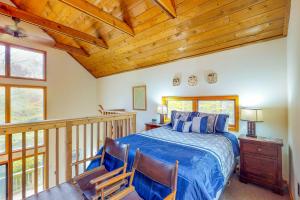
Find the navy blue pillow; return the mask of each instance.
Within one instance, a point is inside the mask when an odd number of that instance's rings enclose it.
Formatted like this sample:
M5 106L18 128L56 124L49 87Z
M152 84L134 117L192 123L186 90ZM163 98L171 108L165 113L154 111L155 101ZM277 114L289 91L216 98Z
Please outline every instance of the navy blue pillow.
M219 114L216 116L217 120L216 118L215 131L217 133L224 133L225 131L226 121L228 120L229 116L230 115L223 114Z

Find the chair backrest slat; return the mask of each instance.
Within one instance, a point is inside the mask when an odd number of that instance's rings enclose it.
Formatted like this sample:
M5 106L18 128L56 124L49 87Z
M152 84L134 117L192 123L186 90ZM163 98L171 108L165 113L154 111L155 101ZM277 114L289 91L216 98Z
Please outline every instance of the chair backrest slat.
M172 189L172 191L176 190L177 180L178 165L178 161L173 165L169 165L162 162L158 160L156 160L144 154L143 154L138 150L137 150L134 163L133 168L146 176L151 179L155 181Z
M108 153L110 155L124 162L125 163L127 163L128 157L128 153L129 145L125 144L121 144L117 141L114 140L110 138L106 138L103 150L104 153Z

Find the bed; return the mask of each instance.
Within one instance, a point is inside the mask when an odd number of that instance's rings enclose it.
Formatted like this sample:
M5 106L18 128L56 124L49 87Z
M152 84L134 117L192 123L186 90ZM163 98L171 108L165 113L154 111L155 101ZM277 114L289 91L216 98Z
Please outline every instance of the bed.
M177 159L179 161L178 182L176 200L217 200L223 191L235 167L236 159L239 155L239 146L237 138L232 133L212 134L186 133L173 131L170 127L165 126L160 128L154 129L122 138L118 139L121 143L130 144L128 164L128 171L132 166L136 149L139 148L142 152L166 163L174 164ZM150 200L162 199L168 195L170 191L164 186L157 183L138 173L135 177L134 181L134 185L138 193L145 199L152 199ZM104 165L110 170L117 168L121 164L111 157L107 157ZM95 160L88 167L88 171L99 166L99 160Z

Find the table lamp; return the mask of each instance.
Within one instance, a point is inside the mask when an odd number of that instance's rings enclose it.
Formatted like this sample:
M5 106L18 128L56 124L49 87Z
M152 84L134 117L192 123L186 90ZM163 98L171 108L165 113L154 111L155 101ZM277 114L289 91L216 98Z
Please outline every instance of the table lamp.
M157 108L157 113L160 114L160 124L164 124L164 118L167 113L168 113L167 108L167 106L165 105L159 105Z
M247 121L247 136L250 137L257 137L256 134L256 122L263 122L263 116L262 109L258 108L241 108L241 120L243 121Z

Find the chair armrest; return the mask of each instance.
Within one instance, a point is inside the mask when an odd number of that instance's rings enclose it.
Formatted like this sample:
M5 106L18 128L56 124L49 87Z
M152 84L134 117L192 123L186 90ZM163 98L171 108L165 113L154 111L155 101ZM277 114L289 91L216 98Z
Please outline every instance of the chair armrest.
M101 182L114 176L118 174L123 170L124 170L124 166L122 167L121 167L117 169L107 173L103 175L93 179L90 182L90 184L95 184Z
M100 166L96 168L85 172L73 178L73 181L77 182L79 180L87 176L100 170L104 170L102 169L106 167L103 165L101 166Z
M120 192L117 193L109 198L111 200L118 200L122 199L129 194L135 190L136 189L132 186L129 187L125 189Z
M175 191L171 193L165 198L163 199L165 200L175 200L176 195L176 191Z
M128 172L130 173L125 173L118 176L112 178L98 185L96 185L95 190L98 191L105 188L106 187L107 187L124 179L132 175L132 172Z

